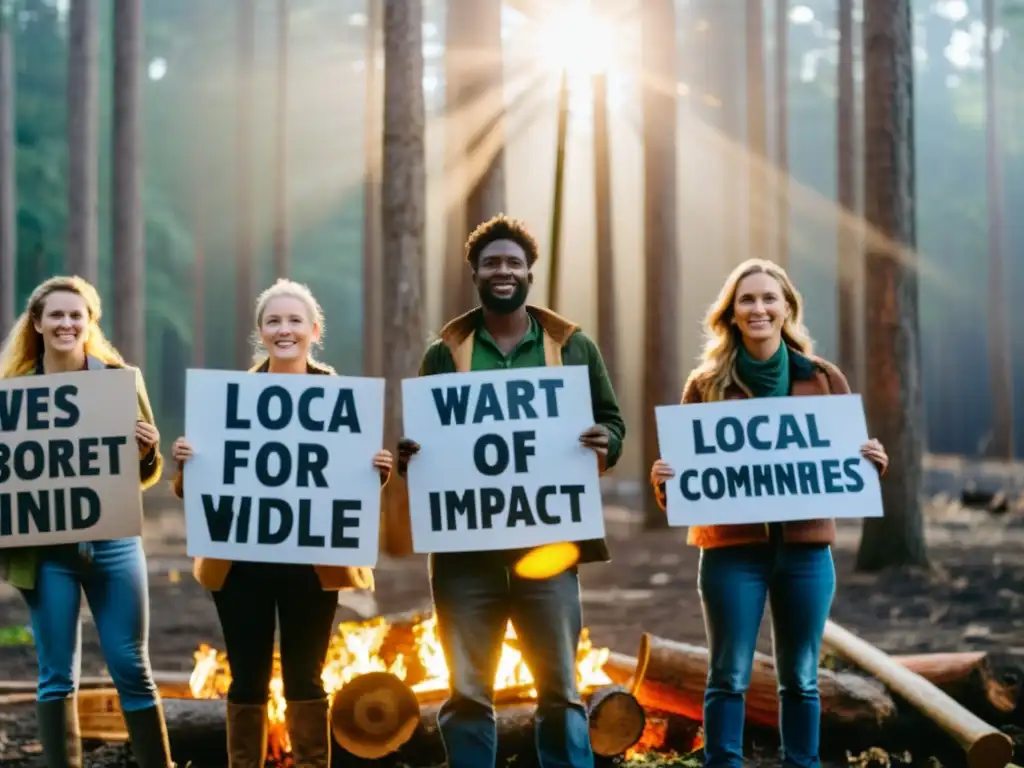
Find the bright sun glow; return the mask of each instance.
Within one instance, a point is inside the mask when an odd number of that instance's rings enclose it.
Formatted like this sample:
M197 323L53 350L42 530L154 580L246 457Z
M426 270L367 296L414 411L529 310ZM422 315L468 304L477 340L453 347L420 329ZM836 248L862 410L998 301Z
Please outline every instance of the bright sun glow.
M567 70L570 75L587 75L606 70L613 59L616 40L615 32L609 23L593 14L585 2L574 2L566 5L542 24L539 31L541 56L556 71Z

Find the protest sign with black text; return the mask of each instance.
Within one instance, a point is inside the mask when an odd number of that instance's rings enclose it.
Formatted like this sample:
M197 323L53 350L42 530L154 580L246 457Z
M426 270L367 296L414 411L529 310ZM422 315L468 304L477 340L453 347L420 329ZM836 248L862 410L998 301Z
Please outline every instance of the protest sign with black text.
M602 538L604 529L596 454L579 443L579 435L594 424L588 369L584 366L561 366L446 374L402 380L404 434L421 445L418 454L408 464L409 501L414 550L421 553L517 549L551 543Z
M878 472L870 462L860 456L859 448L869 439L860 395L832 395L748 399L657 407L656 416L661 458L674 469L677 475L666 484L668 521L673 526L783 522L823 518L854 518L879 517L883 514Z
M139 450L135 438L137 415L136 372L129 368L11 378L0 381L0 548L51 545L122 538L141 535L142 502L139 478Z
M187 552L191 556L241 561L372 567L377 561L380 508L380 474L372 465L374 455L382 448L384 383L382 379L317 375L279 374L189 369L186 378L186 436L195 451L183 470Z

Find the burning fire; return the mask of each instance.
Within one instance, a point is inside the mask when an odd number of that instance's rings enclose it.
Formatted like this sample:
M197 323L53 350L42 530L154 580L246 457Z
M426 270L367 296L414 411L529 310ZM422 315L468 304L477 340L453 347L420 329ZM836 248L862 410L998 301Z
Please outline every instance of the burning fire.
M437 617L432 614L408 625L389 623L387 619L379 618L364 622L347 622L340 624L331 642L322 676L328 698L356 676L371 672L389 672L407 683L420 699L438 700L448 693L449 677L437 631ZM225 698L231 678L225 653L203 643L194 654L195 664L190 680L190 688L194 698ZM514 689L525 698L535 698L534 679L523 658L513 626L509 621L497 670L495 691ZM594 649L585 628L577 653L577 673L581 692L613 682L602 670L609 653L608 648ZM289 751L287 736L283 726L285 705L279 655L276 650L270 690L269 715L271 726L271 743L276 750Z

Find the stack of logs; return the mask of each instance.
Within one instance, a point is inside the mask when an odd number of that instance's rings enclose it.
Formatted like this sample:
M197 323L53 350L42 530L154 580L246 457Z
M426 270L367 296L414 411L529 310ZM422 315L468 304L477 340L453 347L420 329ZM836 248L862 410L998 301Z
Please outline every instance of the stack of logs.
M1024 677L1021 659L975 652L890 657L830 622L825 635L826 646L868 674L820 668L823 754L839 754L878 747L894 753L908 750L917 757L965 753L970 768L1004 768L1013 758L1014 743L1006 734L1017 735L1018 761L1024 748ZM610 759L636 748L685 752L697 743L708 661L707 649L644 634L636 658L612 652L603 669L614 684L584 693L595 754ZM331 709L331 730L338 746L336 764L352 765L352 756L373 761L372 765L433 765L445 761L437 727L438 709L445 692L414 693L409 684L386 672L359 675L335 694ZM225 706L222 700L188 698L187 687L177 678L161 684L172 748L177 764L216 764L225 757ZM533 714L535 702L528 690L512 688L497 692L496 718L501 756L519 756L518 765L533 765ZM763 744L775 742L779 719L778 684L772 659L757 653L746 699L747 735ZM113 741L126 739L115 692L107 687L80 693L80 715L83 737ZM393 649L413 639L410 628L420 617L412 616L393 622L387 645Z

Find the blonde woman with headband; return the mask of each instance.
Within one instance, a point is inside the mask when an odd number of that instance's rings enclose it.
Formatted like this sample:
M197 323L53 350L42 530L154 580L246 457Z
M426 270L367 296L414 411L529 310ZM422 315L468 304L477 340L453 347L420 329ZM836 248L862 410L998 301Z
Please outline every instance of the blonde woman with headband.
M766 601L770 604L775 660L779 683L781 744L786 766L819 766L820 711L817 674L819 649L836 586L831 548L837 530L831 518L781 523L697 526L688 531L688 543L701 548L698 581L710 654L709 671L704 700L704 746L707 766L741 766L742 759L745 693L750 681L755 647ZM784 270L769 260L751 259L738 266L728 278L704 319L706 343L701 364L689 375L682 397L683 404L761 397L811 396L850 393L847 380L837 367L813 354L813 343L803 323L803 299ZM675 476L677 469L658 459L652 467L650 479L664 508L666 482ZM889 460L882 445L874 438L861 446L861 455L884 473Z
M108 669L117 690L136 761L142 768L161 768L172 764L160 698L153 679L148 654L149 611L146 560L140 536L107 541L6 550L0 550L0 574L21 592L29 606L39 669L37 708L39 736L48 768L79 768L83 763L76 704L80 667L81 639L80 607L83 590L89 604ZM0 378L129 367L100 329L101 301L95 288L80 277L61 276L49 279L36 288L0 351ZM145 490L158 482L163 467L158 447L159 437L141 372L136 371L138 414L136 437L140 454L140 486Z
M333 628L338 589L373 588L372 570L367 568L227 561L197 558L193 572L199 582L212 593L222 628L232 680L227 694L229 768L262 768L267 752L269 687L273 668L275 628L279 626L286 723L296 768L326 768L330 763L331 741L328 723L328 704L321 677ZM279 280L260 295L254 312L259 354L250 372L319 375L336 375L332 368L315 360L310 349L320 342L324 325L321 307L306 286L287 280ZM173 444L172 455L179 467L173 483L176 496L183 498L183 464L193 456L193 450L184 436ZM391 474L392 454L383 449L372 459L384 486Z

